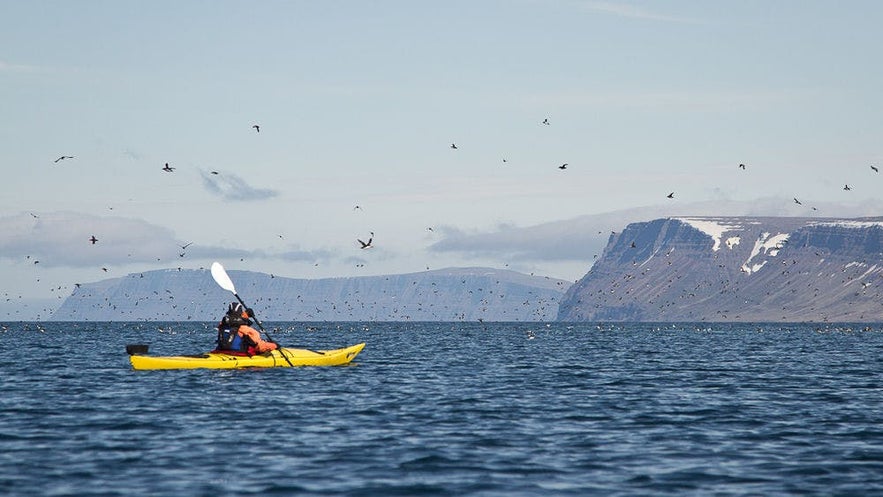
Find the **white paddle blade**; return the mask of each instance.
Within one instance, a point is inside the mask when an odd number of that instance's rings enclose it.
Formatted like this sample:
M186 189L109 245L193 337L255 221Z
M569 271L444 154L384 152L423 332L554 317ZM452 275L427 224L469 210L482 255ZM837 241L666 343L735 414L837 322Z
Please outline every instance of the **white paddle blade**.
M211 266L211 274L216 283L224 289L236 294L234 285L222 265L218 262L213 262Z

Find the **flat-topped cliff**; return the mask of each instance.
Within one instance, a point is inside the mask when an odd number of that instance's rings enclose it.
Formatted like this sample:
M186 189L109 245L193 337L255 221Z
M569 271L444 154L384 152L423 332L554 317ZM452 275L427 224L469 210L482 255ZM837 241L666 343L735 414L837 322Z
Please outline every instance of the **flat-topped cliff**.
M564 321L674 321L883 322L883 218L838 219L743 217L673 217L630 224L622 231L611 235L605 250L588 273L568 290L559 307L558 319Z

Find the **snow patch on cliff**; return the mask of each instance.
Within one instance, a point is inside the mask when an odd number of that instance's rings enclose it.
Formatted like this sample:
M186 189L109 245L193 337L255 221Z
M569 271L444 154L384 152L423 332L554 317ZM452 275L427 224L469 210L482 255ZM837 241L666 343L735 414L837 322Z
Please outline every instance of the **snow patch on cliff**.
M723 219L717 218L690 218L686 217L682 218L674 218L675 220L681 221L702 232L710 236L714 242L712 250L717 252L720 248L721 242L721 237L726 233L732 231L740 231L744 229L741 224L734 224L732 219L727 219L725 223ZM728 248L732 249L734 245L739 244L739 237L729 237L726 242Z
M860 229L875 227L883 227L883 220L879 221L863 221L844 220L840 221L817 222L808 223L808 226L826 226L847 228Z
M741 267L742 272L750 274L757 271L765 265L767 261L765 260L752 264L753 259L759 256L766 256L775 257L789 238L790 234L784 233L780 233L773 236L768 232L763 232L756 241L751 253L746 261Z

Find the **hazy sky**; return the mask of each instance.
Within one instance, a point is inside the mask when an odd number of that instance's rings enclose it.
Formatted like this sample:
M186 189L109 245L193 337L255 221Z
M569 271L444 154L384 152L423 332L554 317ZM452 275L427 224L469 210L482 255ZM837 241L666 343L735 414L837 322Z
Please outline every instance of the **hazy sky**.
M0 265L4 298L66 297L74 284L164 267L200 268L217 259L228 267L298 277L368 275L472 265L503 267L573 280L583 276L613 228L667 214L880 215L883 178L869 166L883 166L883 1L444 1L0 1L0 160L5 173L0 188ZM361 250L359 246L372 232L374 248Z

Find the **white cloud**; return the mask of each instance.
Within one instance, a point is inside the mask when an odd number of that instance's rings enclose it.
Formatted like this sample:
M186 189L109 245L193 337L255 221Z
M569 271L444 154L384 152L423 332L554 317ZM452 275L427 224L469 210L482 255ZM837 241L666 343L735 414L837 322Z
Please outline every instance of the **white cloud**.
M23 258L38 262L43 266L65 266L74 267L149 261L175 257L180 244L171 230L151 224L139 219L95 216L71 212L53 212L36 214L26 213L0 218L0 257L11 259ZM89 241L93 235L99 240L94 244Z
M583 8L589 10L612 14L622 17L658 21L695 24L701 21L694 19L657 13L634 5L621 2L591 1L583 1L575 4Z
M123 264L154 264L165 267L182 259L197 260L256 258L310 262L334 257L332 252L322 249L311 251L294 246L275 252L194 243L183 249L184 242L177 238L171 230L140 219L116 217L103 217L73 212L51 212L47 213L24 213L0 218L0 259L24 261L30 264L38 263L42 267L90 267ZM94 235L98 241L93 244L89 238Z
M620 231L630 223L675 216L779 216L828 218L832 217L845 218L876 216L883 210L883 201L867 201L857 204L837 204L823 203L815 204L816 210L810 210L806 205L798 206L791 199L765 198L748 202L719 200L669 206L663 205L642 207L584 216L526 227L503 225L492 231L480 232L467 232L453 227L441 227L437 230L444 238L428 247L431 252L455 252L469 258L502 257L517 261L572 261L591 262L605 247L612 231Z
M274 197L279 194L276 190L256 188L249 185L243 179L236 175L231 173L224 173L214 174L204 171L200 171L203 181L203 185L207 191L220 197L226 200L241 201L251 201L262 200Z
M662 110L675 109L679 111L706 112L736 109L749 110L764 110L770 107L821 98L825 96L819 91L807 88L792 87L785 89L756 89L711 91L696 89L691 90L643 89L623 89L613 90L607 89L588 91L559 91L551 93L534 93L517 95L502 93L502 98L519 101L534 107L547 108L568 108L581 107L619 109Z
M21 74L26 73L33 73L45 72L49 71L45 68L36 66L10 63L0 60L0 73L17 73Z
M267 254L267 257L275 257L290 262L314 262L320 260L326 260L334 257L335 253L327 249L309 250L304 250L295 246L277 254Z

